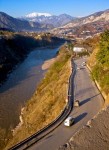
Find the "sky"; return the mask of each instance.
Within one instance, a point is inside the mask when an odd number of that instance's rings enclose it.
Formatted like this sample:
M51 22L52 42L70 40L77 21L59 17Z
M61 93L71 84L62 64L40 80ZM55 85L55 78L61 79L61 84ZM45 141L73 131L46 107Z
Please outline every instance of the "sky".
M30 13L35 12L49 13L53 15L59 15L65 13L75 17L81 17L89 15L99 11L103 11L104 10L109 9L109 0L0 0L0 11L4 12L11 16L15 17L19 17L24 16Z

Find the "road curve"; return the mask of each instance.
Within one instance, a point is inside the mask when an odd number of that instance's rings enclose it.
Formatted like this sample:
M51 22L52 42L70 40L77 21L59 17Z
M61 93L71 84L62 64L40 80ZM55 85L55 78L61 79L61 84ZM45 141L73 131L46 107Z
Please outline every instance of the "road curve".
M80 107L74 107L71 113L70 112L70 116L73 116L75 119L75 123L74 125L70 127L65 127L62 122L62 124L52 132L46 136L41 140L35 144L28 148L28 150L57 150L60 146L61 145L65 144L70 138L92 118L97 114L102 107L104 102L104 101L100 93L96 87L94 83L90 78L90 75L88 70L86 66L82 67L81 66L82 62L87 60L84 59L86 58L80 58L74 61L76 70L75 73L74 82L72 83L74 88L74 91L72 91L72 94L74 94L74 100L77 99L80 101ZM81 69L77 71L77 67L81 67Z

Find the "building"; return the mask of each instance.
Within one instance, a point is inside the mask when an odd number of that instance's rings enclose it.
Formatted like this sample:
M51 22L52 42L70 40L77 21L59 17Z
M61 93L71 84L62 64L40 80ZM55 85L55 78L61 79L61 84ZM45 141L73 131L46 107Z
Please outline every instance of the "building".
M85 48L83 47L74 47L73 50L75 52L81 52L85 51Z

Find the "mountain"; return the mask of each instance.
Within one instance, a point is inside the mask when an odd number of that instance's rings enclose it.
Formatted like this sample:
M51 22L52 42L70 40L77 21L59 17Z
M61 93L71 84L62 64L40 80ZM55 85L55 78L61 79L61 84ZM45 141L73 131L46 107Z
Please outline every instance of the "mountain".
M53 33L58 34L66 34L70 36L70 35L75 37L75 36L79 37L92 36L98 33L100 33L104 31L105 29L109 29L109 8L108 10L97 12L88 16L80 18L74 20L62 27L58 28L52 30Z
M108 10L97 12L88 16L80 18L76 18L66 14L62 14L58 16L52 15L48 13L36 13L36 12L29 14L24 17L19 18L17 19L10 16L2 12L0 12L0 28L7 28L12 30L23 31L41 31L50 30L52 29L51 33L58 35L64 35L81 38L90 37L97 34L102 32L106 29L109 29L109 8ZM55 29L52 28L56 27L55 28Z
M53 26L48 24L42 23L42 24L37 22L33 22L24 20L17 19L10 16L3 12L0 12L0 28L6 28L17 31L40 31L50 29L54 28L53 27Z
M109 9L105 11L103 11L97 12L88 16L80 18L81 19L77 19L66 25L68 26L65 27L70 27L74 26L81 25L94 22L99 21L109 21Z
M33 13L32 13L20 18L22 20L34 21L35 22L49 24L53 25L54 27L58 27L64 25L69 22L75 19L76 19L76 18L66 14L62 14L58 16L52 15L48 13L39 13L35 12Z

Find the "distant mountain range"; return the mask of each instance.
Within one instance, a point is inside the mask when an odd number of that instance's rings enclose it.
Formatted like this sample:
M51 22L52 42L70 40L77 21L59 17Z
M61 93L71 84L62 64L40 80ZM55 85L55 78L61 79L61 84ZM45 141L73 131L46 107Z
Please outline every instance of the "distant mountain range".
M109 8L108 10L97 12L88 16L84 17L74 20L70 23L65 26L66 27L73 27L79 25L81 25L94 22L99 21L109 21Z
M108 10L97 12L88 16L76 19L72 21L64 26L57 28L53 29L52 32L56 34L64 34L62 35L66 34L70 36L70 35L76 37L74 36L82 38L81 37L92 36L94 36L92 35L103 32L105 29L109 29L109 8Z
M79 37L83 37L87 35L87 36L91 36L98 33L103 32L104 29L109 29L109 8L108 10L97 12L88 16L80 18L73 17L69 15L65 14L60 15L58 16L52 15L48 13L36 13L38 12L31 13L23 17L18 18L14 18L10 16L3 12L0 12L0 28L8 28L12 30L23 31L44 31L48 30L55 34L65 34ZM56 29L53 29L54 28Z
M23 20L21 19L25 20L35 22L46 24L50 24L54 26L55 27L63 26L64 25L71 21L76 19L76 17L72 17L72 16L66 14L62 14L58 16L52 15L48 13L39 13L36 12L29 14L23 17L19 18L19 19Z
M41 23L29 21L17 19L10 16L3 12L0 12L0 28L6 28L17 31L44 31L50 29L52 29L54 26L53 25Z

